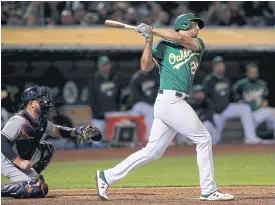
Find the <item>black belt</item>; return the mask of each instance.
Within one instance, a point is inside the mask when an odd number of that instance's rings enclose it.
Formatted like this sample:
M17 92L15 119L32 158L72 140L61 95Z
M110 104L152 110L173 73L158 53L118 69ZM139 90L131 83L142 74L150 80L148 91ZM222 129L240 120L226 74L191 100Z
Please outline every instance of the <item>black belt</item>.
M183 97L183 94L179 92L176 91L175 94L176 97L181 97L179 98ZM159 94L163 94L163 90L159 90L158 92ZM184 98L184 100L187 100L188 99L187 94Z

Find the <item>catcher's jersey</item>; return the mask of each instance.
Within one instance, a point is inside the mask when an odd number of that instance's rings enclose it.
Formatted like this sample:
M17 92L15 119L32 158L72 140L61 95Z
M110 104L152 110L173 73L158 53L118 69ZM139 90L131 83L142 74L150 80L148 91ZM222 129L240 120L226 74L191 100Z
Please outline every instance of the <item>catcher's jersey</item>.
M177 43L165 40L161 40L153 46L152 50L153 58L159 69L160 77L160 90L166 89L171 90L179 91L188 94L191 89L195 73L201 63L203 55L205 51L205 46L203 42L200 38L195 38L198 42L201 48L201 52L194 52L190 50L185 48L181 45Z
M26 119L21 116L17 115L15 115L9 119L2 131L1 134L8 138L11 141L14 152L24 159L29 160L32 156L40 141L44 133L45 134L49 134L52 129L53 129L54 125L49 120L44 130L42 127L39 133L33 133L33 135L32 136L28 135L30 133L26 133L25 128L24 130L25 125L29 123Z
M249 104L252 110L254 111L262 107L263 101L263 99L267 97L269 92L266 84L265 81L264 81L260 79L253 81L249 80L247 77L236 82L234 86L233 85L233 90L235 94L237 99L240 99Z

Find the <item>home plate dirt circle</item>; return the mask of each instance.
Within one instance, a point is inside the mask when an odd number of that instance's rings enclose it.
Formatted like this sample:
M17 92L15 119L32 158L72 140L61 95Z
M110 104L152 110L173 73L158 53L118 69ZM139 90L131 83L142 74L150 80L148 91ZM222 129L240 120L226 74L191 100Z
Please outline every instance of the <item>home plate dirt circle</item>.
M133 205L137 204L152 205L158 205L162 204L167 205L178 205L182 204L186 205L209 204L251 205L275 205L275 187L269 186L239 186L237 187L220 187L221 190L230 192L235 195L236 199L232 201L220 202L210 202L200 201L198 198L200 192L198 187L176 187L128 188L114 188L109 190L109 196L110 200L107 202L99 201L96 190L94 189L53 190L49 192L48 197L41 199L31 199L17 200L9 198L2 198L1 202L4 205L26 204L53 205L65 204L68 205L95 205L99 204L118 205Z

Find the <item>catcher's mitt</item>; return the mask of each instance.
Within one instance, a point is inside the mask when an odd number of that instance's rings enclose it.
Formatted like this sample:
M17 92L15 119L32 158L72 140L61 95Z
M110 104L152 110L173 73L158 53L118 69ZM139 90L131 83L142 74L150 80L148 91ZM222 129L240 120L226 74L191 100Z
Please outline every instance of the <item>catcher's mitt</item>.
M96 127L90 126L92 125L88 125L86 126L82 126L76 130L76 132L78 136L79 140L84 141L92 141L90 140L98 142L102 140L102 134L100 130Z

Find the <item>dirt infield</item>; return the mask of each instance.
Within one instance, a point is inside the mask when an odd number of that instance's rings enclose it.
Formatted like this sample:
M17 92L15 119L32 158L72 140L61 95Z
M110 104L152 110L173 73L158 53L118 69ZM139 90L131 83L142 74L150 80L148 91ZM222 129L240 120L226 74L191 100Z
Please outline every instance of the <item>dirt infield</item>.
M199 192L199 188L195 187L186 187L142 188L117 188L109 190L109 195L110 201L106 202L99 201L97 198L96 190L92 189L74 190L56 190L50 191L48 197L43 199L17 200L8 198L2 199L2 204L5 205L27 204L29 205L33 204L46 205L97 205L101 204L116 205L133 205L137 204L144 205L158 205L162 204L177 205L214 204L218 205L222 204L227 205L275 205L275 187L261 187L222 187L221 189L229 192L235 195L236 199L234 201L226 202L203 202L198 199Z
M132 188L114 188L109 190L110 201L106 202L98 201L95 189L62 190L51 190L46 198L42 199L18 200L3 197L1 201L3 205L29 204L50 205L59 205L63 204L70 205L95 205L99 204L118 205L125 205L129 204L133 205L137 204L152 205L167 204L171 205L182 204L186 205L201 204L250 205L275 205L275 186L243 186L235 187L221 187L221 191L227 191L235 195L236 199L234 201L226 202L201 202L198 198L200 192L198 187L164 187ZM122 159L138 149L132 148L128 148L126 149L85 150L65 151L57 152L53 161L92 160ZM213 147L214 155L245 153L275 153L275 145L221 145ZM164 157L191 155L195 153L195 146L180 146L178 147L171 147L165 152Z

